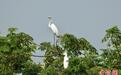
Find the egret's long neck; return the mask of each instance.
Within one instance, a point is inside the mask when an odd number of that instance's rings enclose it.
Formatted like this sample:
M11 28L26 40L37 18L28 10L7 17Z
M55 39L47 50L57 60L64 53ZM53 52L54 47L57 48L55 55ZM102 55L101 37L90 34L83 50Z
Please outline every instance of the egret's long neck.
M51 18L49 21L49 28L52 23L53 22Z

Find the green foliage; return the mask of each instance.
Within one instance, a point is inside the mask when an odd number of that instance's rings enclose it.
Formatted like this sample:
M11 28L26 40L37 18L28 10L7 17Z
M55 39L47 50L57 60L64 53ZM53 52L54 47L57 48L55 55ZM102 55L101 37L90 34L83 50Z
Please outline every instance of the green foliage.
M79 50L78 47L79 49L79 45L78 40L74 35L68 34L63 35L65 36L61 36L61 44L63 48L69 51L72 51Z
M56 67L50 66L46 67L48 68L42 70L40 74L41 75L59 75L55 68Z
M5 36L0 36L0 66L1 64L0 68L1 72L0 73L6 73L1 75L6 75L7 72L6 71L14 73L19 72L23 71L22 70L23 67L24 69L24 65L23 64L27 62L27 61L32 59L31 58L32 53L36 48L36 46L34 42L33 43L33 38L27 34L23 32L18 33L16 32L16 28L10 28L8 29L9 33ZM10 75L12 75L11 73Z
M101 68L98 66L94 66L96 67L93 67L87 70L88 75L98 75Z
M0 75L13 75L13 72L10 67L7 66L3 64L0 64Z
M18 73L22 72L23 74L24 75L98 75L99 71L100 71L101 67L108 68L112 70L113 68L117 68L119 71L119 75L120 75L121 71L121 33L120 29L116 26L113 27L106 30L106 34L102 40L102 42L108 43L107 44L107 48L103 49L101 49L102 53L100 54L99 55L95 47L87 40L83 37L78 38L75 36L71 34L65 34L59 37L59 42L56 46L53 44L49 42L44 42L40 43L40 47L39 48L40 50L45 52L44 57L44 63L40 64L36 64L31 60L32 52L35 52L33 51L37 50L36 44L31 36L23 32L16 32L17 30L17 28L9 28L8 31L9 31L7 35L3 36L4 35L0 35L0 75L13 75L14 73ZM64 58L63 52L66 50L69 58L69 65L67 69L64 69L63 64L63 56Z
M23 69L23 75L37 75L41 72L42 68L40 64L35 64L30 61L26 62L24 65L25 67Z
M83 59L81 59L78 57L72 57L69 62L69 65L67 75L80 75L84 74L87 75L86 68L87 68L86 65L82 65L84 64L82 60Z
M81 55L83 50L85 51L89 51L91 53L97 53L96 50L97 52L96 48L95 48L84 38L79 38L79 39L74 36L75 35L69 34L63 34L65 35L61 36L60 41L61 39L60 43L63 49L69 51L67 52L71 55Z
M121 51L121 32L117 26L115 26L106 30L106 34L103 39L102 42L107 42L107 44L108 48L104 49L102 49L103 53L102 52L102 57L105 59L104 62L107 67L112 69L114 67L121 69L120 67L121 63L120 65L121 61L121 53L120 55Z
M108 42L108 44L106 45L111 46L119 46L121 43L121 32L117 26L115 26L106 30L106 34L102 40L102 42Z
M54 45L48 42L44 42L40 44L40 49L45 51L45 57L44 62L45 66L43 71L45 75L50 75L49 73L51 72L51 74L62 75L78 75L76 74L81 75L87 75L88 73L87 74L87 69L89 69L89 67L93 67L94 65L94 63L92 59L94 55L98 55L96 54L96 50L85 38L81 38L79 39L74 36L75 35L69 34L64 34L64 35L60 37L60 44L55 47ZM63 53L65 50L68 51L69 56L68 54L70 60L69 61L69 65L68 69L65 70L63 67ZM83 54L82 52L83 50ZM82 56L84 57L81 57ZM50 69L51 67L51 70Z
M79 38L78 41L79 41L79 45L80 49L90 51L92 53L97 53L97 52L96 48L91 45L90 42L89 42L84 38Z

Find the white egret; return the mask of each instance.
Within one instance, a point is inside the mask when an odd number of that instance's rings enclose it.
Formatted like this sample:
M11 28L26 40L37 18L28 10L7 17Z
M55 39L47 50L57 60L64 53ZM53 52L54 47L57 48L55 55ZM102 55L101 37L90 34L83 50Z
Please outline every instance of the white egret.
M51 29L54 35L54 44L55 46L57 42L55 38L59 37L59 31L57 27L54 22L53 23L52 17L48 17L49 21L48 27Z
M22 75L22 73L16 73L16 75Z
M64 59L63 64L65 69L68 67L69 59L67 55L67 51L65 51L64 54Z

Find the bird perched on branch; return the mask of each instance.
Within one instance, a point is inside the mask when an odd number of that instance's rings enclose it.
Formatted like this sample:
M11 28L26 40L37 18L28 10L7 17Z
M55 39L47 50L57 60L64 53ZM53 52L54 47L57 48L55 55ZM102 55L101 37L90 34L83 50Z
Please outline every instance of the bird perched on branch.
M59 36L59 31L55 23L53 22L52 17L48 17L49 21L48 27L52 30L53 34L57 37Z
M54 45L56 46L58 41L59 35L60 37L59 31L55 23L53 22L52 17L48 17L49 21L48 27L50 28L53 33L54 37Z
M63 64L65 69L68 67L69 59L67 55L67 51L65 51L64 54L64 59Z

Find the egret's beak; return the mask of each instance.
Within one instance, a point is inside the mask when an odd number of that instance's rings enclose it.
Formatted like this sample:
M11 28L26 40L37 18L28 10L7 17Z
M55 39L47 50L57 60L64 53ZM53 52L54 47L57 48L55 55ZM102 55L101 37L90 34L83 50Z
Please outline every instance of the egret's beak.
M53 18L49 16L48 18L49 20Z

